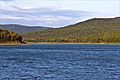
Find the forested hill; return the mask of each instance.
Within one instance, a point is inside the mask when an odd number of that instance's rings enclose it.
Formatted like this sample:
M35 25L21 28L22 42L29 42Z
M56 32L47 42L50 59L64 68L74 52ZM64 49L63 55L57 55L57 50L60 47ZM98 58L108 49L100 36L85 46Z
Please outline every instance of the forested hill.
M14 42L17 43L15 42L22 43L23 43L22 38L20 35L14 32L8 30L4 30L0 29L0 43L5 43L6 44L7 43Z
M35 42L72 42L85 43L89 42L87 43L120 43L120 17L116 17L118 18L94 18L86 21L71 25L61 28L51 29L49 29L41 31L33 32L25 34L23 34L23 36L26 41Z
M2 29L14 31L18 33L23 33L30 32L34 32L35 31L48 29L49 27L35 26L28 26L16 24L0 24L0 29Z

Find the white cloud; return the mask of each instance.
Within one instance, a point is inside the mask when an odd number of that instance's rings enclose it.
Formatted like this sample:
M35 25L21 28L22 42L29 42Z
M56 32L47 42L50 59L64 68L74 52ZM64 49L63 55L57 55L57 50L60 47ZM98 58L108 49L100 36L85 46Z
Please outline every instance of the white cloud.
M19 17L7 15L2 14L0 18L0 20L7 19L12 19L10 20L15 19L21 19L23 18Z
M15 0L0 0L1 1L3 1L10 2Z
M21 22L20 20L24 21L25 23L25 20L27 25L27 22L29 26L29 23L33 24L33 25L37 23L38 24L50 26L63 26L71 24L82 21L86 20L90 18L99 17L107 17L120 16L120 11L119 6L120 6L118 2L120 1L118 0L110 1L106 0L102 1L94 0L91 1L87 0L63 0L65 1L59 0L25 0L7 0L3 1L0 0L0 4L1 18L0 18L2 23L2 20L6 21L7 24L8 19L12 21L10 22L17 22L17 23ZM14 19L14 21L11 20Z

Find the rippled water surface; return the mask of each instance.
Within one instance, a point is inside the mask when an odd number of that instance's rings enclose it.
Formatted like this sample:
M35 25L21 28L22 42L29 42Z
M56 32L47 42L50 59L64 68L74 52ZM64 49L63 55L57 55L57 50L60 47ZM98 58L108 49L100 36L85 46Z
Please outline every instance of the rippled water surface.
M110 45L101 44L103 45L95 44L89 45L91 44L35 44L33 45L28 45L8 46L0 46L0 80L120 80L120 45L115 45L109 44Z

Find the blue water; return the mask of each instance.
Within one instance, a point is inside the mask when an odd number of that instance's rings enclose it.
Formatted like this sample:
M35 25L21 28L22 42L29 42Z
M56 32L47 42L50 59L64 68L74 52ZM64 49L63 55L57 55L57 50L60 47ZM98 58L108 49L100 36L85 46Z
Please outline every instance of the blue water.
M120 45L115 45L109 44L110 45L101 44L103 45L95 44L89 45L91 44L36 44L32 45L27 45L7 46L0 46L0 80L120 80Z

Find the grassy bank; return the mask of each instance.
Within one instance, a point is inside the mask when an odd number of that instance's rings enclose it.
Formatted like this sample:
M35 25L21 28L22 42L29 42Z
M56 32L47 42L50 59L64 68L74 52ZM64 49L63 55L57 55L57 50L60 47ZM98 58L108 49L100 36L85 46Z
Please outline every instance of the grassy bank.
M5 42L0 42L0 45L23 45L28 44L26 45L33 44L120 44L120 43L88 43L90 42L86 43L82 43L72 42L66 42L68 43L64 42L23 42L23 43L15 41L9 41Z
M25 42L21 43L22 42L12 41L6 41L4 42L0 42L0 45L18 45L27 44Z
M64 42L27 42L27 44L120 44L120 43L103 43L105 42L101 43L88 43L90 42L86 43L82 43L72 42L66 42L68 43Z

